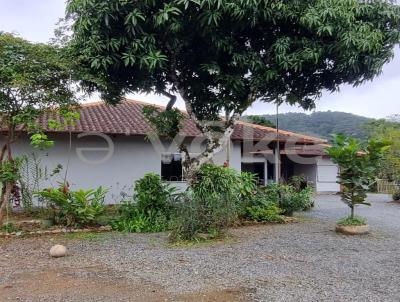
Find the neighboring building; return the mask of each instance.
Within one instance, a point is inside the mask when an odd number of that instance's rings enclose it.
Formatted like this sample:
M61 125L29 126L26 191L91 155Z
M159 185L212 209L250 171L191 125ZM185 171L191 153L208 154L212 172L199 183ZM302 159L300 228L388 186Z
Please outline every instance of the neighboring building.
M50 171L59 164L68 168L68 180L73 187L86 189L101 186L109 187L111 195L118 196L121 191L127 191L135 181L148 172L154 172L160 174L164 180L170 181L179 186L185 186L182 177L181 155L177 151L176 145L162 138L149 139L147 135L155 133L151 126L145 119L142 113L143 106L151 104L130 100L126 100L116 106L109 106L101 102L82 105L80 120L69 129L61 131L48 130L49 137L55 141L55 146L49 150L41 151L33 150L26 134L22 133L20 139L12 146L17 154L30 154L35 153L43 165ZM339 192L339 186L336 182L338 169L325 154L323 149L327 146L325 140L317 138L280 130L278 134L276 129L242 122L238 122L232 135L229 148L217 154L214 159L214 163L221 164L229 160L230 166L240 171L248 171L256 173L261 184L272 182L280 175L282 180L294 175L304 175L308 181L315 183L316 192ZM185 118L180 134L189 144L190 153L201 153L204 139L192 121ZM49 112L40 122L45 128L49 119L61 119ZM280 165L273 164L280 158Z

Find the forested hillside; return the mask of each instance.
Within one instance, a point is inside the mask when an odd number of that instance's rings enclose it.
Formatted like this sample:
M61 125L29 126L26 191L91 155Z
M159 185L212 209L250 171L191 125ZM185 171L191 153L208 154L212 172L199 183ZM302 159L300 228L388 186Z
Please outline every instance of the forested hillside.
M340 133L353 136L362 139L366 137L366 131L364 128L365 123L373 121L374 119L365 117L343 112L336 112L329 111L325 112L315 112L311 114L297 113L291 113L279 114L279 128L281 129L330 139L331 134ZM263 117L275 124L276 122L276 115L263 115ZM245 119L249 120L246 116Z

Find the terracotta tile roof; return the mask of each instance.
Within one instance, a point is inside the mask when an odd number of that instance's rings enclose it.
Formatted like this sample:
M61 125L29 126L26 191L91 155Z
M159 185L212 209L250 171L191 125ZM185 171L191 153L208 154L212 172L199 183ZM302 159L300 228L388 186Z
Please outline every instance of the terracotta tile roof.
M277 135L277 130L274 128L258 125L253 124L241 121L239 121L235 127L235 131L232 135L232 139L245 139L262 140L267 138L271 138L272 140L276 141ZM281 141L294 140L298 142L311 143L313 144L318 143L326 143L327 140L315 137L305 135L287 131L279 129L279 140Z
M80 120L73 126L68 129L62 130L47 130L49 132L66 132L70 130L74 133L91 132L100 132L106 134L113 134L134 136L135 135L144 136L154 131L151 126L146 120L142 112L143 107L151 104L139 101L128 99L124 99L119 105L113 106L108 105L103 102L98 102L82 104L80 109ZM257 141L267 139L274 141L276 140L276 129L252 124L240 121L236 124L231 140L253 140ZM284 141L292 139L305 143L322 143L327 141L322 139L281 130L279 130L279 140ZM183 127L180 134L189 137L201 136L201 134L191 119L185 118ZM40 125L46 130L48 120L52 119L60 121L60 117L54 112L48 112L40 118ZM165 107L158 106L161 110Z
M301 155L308 156L306 155L313 156L324 156L328 154L324 151L331 145L327 144L325 144L321 143L323 144L303 145L298 145L291 147L287 147L281 150L280 153L282 155ZM265 150L262 150L258 151L250 152L250 154L258 154L260 155L273 154L273 150L269 149Z

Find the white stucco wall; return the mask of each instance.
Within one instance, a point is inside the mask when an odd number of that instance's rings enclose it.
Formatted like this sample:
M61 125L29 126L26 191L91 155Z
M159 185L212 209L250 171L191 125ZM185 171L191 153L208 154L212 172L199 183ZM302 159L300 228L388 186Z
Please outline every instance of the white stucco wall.
M155 146L144 137L120 136L110 136L112 147L110 151L107 141L100 137L90 136L79 138L74 135L72 141L72 147L70 151L68 137L64 135L56 135L51 137L55 142L54 147L44 151L34 150L29 144L28 137L21 137L12 147L16 155L21 154L30 155L33 151L41 162L42 166L51 171L59 164L66 168L69 160L68 174L67 179L73 189L89 189L103 186L109 189L107 203L114 203L119 201L121 192L130 192L134 182L148 172L161 173L161 154L167 152L177 152L176 147L172 144L164 142ZM232 167L241 171L240 144L232 143L230 161ZM215 158L215 163L222 164L226 159L226 151L221 151ZM61 181L63 174L52 178L51 183L43 183L43 188L53 185L57 185L57 181ZM197 153L201 151L200 144L194 142L190 147L190 152ZM184 183L172 183L178 187L185 188ZM108 148L101 150L89 150L89 148ZM83 156L79 156L80 151Z
M55 135L51 137L55 142L54 147L44 151L34 150L30 145L27 137L20 138L13 146L15 154L30 155L33 151L40 160L43 167L47 167L49 172L59 164L66 168L69 160L69 166L67 179L74 189L89 189L103 186L109 189L107 200L108 204L121 201L121 192L131 193L134 182L148 172L161 173L161 154L178 152L174 144L164 142L154 145L144 137L122 136L110 136L112 148L108 150L108 142L101 137L91 136L79 138L74 134L72 141L72 147L70 152L68 136L64 135ZM295 165L295 174L304 174L311 181L315 181L317 192L338 192L340 188L336 181L337 167L329 158L323 157L315 159L315 164L303 165ZM241 148L239 142L232 142L230 150L230 166L240 171L242 162L267 162L267 157L241 157ZM221 165L227 160L226 149L215 156L214 162ZM56 185L58 181L62 181L63 171L60 175L51 179L51 183L42 183L43 188ZM198 154L201 150L201 143L195 141L190 146L190 152ZM174 182L173 184L182 189L186 188L185 182ZM104 148L101 150L90 150L90 148ZM267 178L267 165L265 164L265 175ZM80 149L83 156L79 156Z

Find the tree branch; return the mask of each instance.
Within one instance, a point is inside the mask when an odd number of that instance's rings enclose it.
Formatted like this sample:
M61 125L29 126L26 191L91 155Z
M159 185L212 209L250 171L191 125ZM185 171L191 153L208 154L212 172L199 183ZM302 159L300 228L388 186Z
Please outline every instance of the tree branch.
M176 96L164 90L160 91L161 94L169 98L170 100L167 105L166 108L166 110L171 110L174 105L175 105L177 98Z

